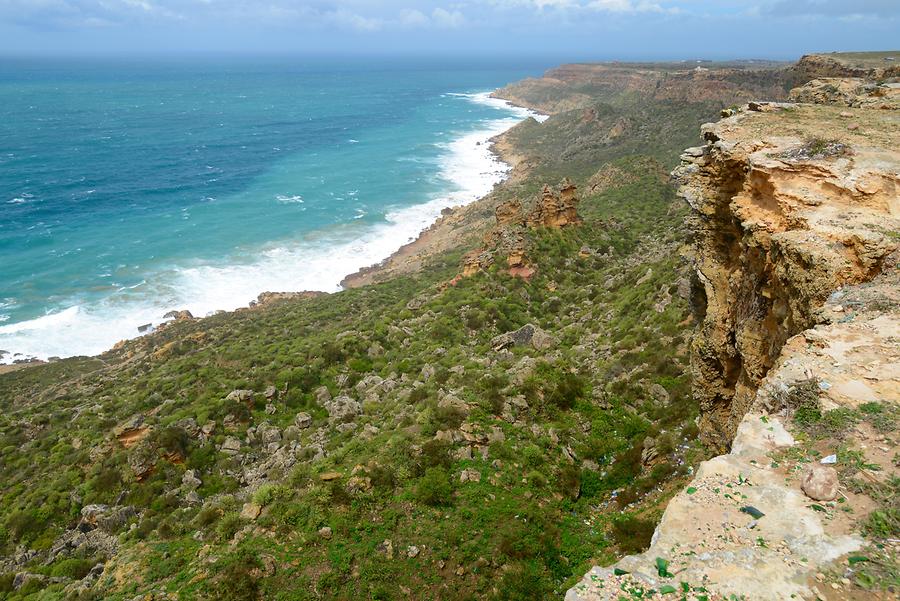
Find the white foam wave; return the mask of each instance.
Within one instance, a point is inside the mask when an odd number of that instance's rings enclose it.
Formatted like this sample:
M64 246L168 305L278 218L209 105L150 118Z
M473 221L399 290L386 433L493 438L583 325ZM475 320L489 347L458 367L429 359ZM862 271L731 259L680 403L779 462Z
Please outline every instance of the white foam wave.
M507 116L486 121L481 129L460 136L448 144L441 159L439 177L447 183L448 192L423 203L388 211L384 222L373 226L360 220L311 234L299 241L275 244L233 258L225 265L208 263L174 267L149 276L139 285L121 289L101 301L75 304L57 312L24 322L0 325L0 347L11 353L0 358L0 363L23 357L46 359L53 356L93 355L104 351L120 340L139 336L139 326L162 324L166 313L174 309L187 309L197 316L205 316L219 310L232 310L246 305L264 291L318 290L336 293L344 276L380 261L417 236L435 220L446 207L468 204L485 195L506 176L510 168L490 151L490 140L530 115L540 120L541 116L481 93L460 95L469 101L503 110ZM278 195L278 202L302 203L300 196Z
M277 201L282 204L302 204L304 201L302 196L298 195L277 195L276 198Z

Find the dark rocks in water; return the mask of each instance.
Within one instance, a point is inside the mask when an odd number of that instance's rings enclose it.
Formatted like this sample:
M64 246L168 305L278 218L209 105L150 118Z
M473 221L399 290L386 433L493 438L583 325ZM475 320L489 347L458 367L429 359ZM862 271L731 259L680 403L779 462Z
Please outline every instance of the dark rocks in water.
M141 333L145 333L150 331L153 329L153 325L154 324L151 323L147 324L143 324L145 325L138 326L138 332Z

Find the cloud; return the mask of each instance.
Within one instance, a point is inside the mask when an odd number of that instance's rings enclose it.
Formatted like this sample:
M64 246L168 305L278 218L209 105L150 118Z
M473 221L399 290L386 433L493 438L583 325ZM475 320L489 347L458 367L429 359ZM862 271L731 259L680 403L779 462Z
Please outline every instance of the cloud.
M643 0L512 0L491 0L492 4L504 7L513 8L530 7L542 12L549 10L561 12L591 12L628 14L652 12L662 13L666 12L673 13L682 11L679 7L664 8L660 3Z
M779 0L768 8L767 13L776 16L786 17L805 16L828 17L871 17L894 18L900 17L900 1L895 0Z
M437 7L432 13L432 19L435 24L441 27L452 28L456 28L462 26L466 20L462 12L455 10L450 11L440 7Z
M125 25L153 21L186 21L201 24L219 21L250 25L254 24L309 27L332 27L363 32L373 32L394 27L405 28L431 27L449 29L461 27L467 20L462 8L467 2L449 6L433 2L414 2L410 0L256 0L0 0L0 23L14 23L40 29L51 28L76 28L96 23Z

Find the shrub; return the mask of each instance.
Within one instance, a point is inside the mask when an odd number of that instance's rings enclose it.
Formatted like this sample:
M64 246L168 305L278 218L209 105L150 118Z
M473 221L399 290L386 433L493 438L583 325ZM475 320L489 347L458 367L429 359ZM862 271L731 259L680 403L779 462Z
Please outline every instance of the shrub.
M638 553L649 547L656 526L655 522L632 516L621 516L612 521L612 536L613 540L623 554L629 555Z
M242 526L242 521L237 513L230 513L222 518L217 529L217 533L220 540L225 541L230 541Z
M541 473L535 470L528 472L526 478L529 485L534 488L544 488L547 484L547 478Z
M448 472L444 469L439 467L430 467L419 480L416 487L416 497L419 502L432 506L440 506L450 504L453 491Z
M599 494L606 489L602 477L596 472L586 469L581 471L580 486L580 496L588 499L596 497Z
M255 573L262 565L256 553L243 549L219 562L215 567L216 575L212 580L209 588L212 598L222 601L254 601L259 598L259 585Z
M95 562L87 559L68 558L53 565L51 569L50 575L56 577L66 577L75 580L80 580L88 574L95 564Z
M560 493L574 500L581 496L582 474L578 469L571 465L567 465L560 470L557 480L557 488Z
M442 467L446 468L450 466L450 456L449 451L451 446L450 442L438 439L431 439L422 444L421 457L421 464L423 468Z
M4 573L0 575L0 593L8 593L13 591L13 583L15 575L11 573Z
M534 561L517 563L509 570L504 573L497 588L499 592L493 597L499 601L530 601L538 599L547 599L552 598L553 587L544 574L539 563Z
M198 513L195 519L196 524L201 528L205 528L210 526L219 520L221 513L218 508L207 506L209 507L203 507Z

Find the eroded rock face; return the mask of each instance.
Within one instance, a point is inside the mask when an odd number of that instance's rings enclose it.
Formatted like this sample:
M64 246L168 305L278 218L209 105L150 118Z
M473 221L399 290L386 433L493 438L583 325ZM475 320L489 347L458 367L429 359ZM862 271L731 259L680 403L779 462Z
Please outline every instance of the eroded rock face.
M880 85L860 78L824 78L810 81L806 84L791 91L790 96L791 100L795 102L832 105L850 107L864 107L894 110L900 110L900 87L895 84Z
M495 225L485 234L483 248L468 253L463 260L462 277L468 277L494 264L498 257L506 262L509 274L527 279L536 272L527 257L526 229L542 227L560 228L582 223L577 211L579 200L576 186L565 178L556 189L545 184L539 199L530 201L529 206L524 206L520 200L515 198L499 204L495 210Z
M693 389L702 409L701 433L705 441L726 450L763 377L769 371L787 339L817 323L818 310L830 294L842 286L869 281L881 272L886 257L898 247L888 233L897 230L900 213L900 156L887 150L898 126L892 121L882 131L884 146L871 136L882 110L859 110L866 135L850 130L835 109L807 105L760 105L702 129L708 145L686 152L676 175L681 183L680 192L693 209L693 261L696 273L694 297L699 326L692 348ZM795 133L798 125L807 130L803 136Z
M566 601L615 601L628 584L658 589L665 585L704 586L710 598L744 598L764 601L822 598L814 575L846 563L846 555L862 549L861 515L829 516L822 506L841 493L835 469L814 463L800 477L771 459L796 444L784 393L811 381L821 409L854 408L874 401L900 404L900 252L893 233L900 230L900 124L885 111L857 107L850 116L860 127L850 129L840 107L756 104L719 123L703 127L709 145L686 152L679 173L683 194L694 210L695 303L700 324L693 347L694 387L702 406L702 434L708 441L731 450L700 465L693 482L670 501L647 550L606 568L594 567L566 596ZM897 466L884 459L885 478L897 476ZM658 570L657 558L667 558L671 578ZM868 454L873 448L850 441ZM857 429L848 436L866 435Z
M552 227L556 228L580 224L581 220L577 212L577 207L579 200L577 196L577 187L566 178L560 185L558 193L545 184L542 191L541 198L526 219L526 225L533 228L538 227Z

